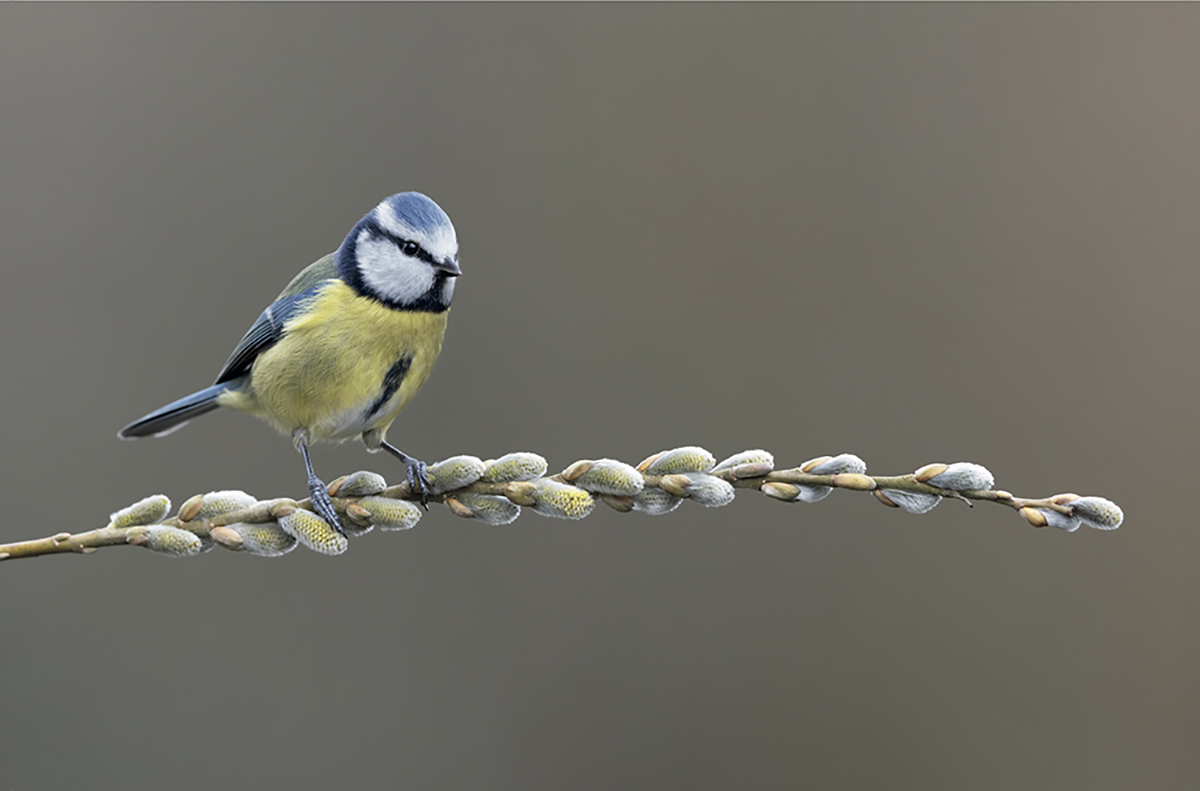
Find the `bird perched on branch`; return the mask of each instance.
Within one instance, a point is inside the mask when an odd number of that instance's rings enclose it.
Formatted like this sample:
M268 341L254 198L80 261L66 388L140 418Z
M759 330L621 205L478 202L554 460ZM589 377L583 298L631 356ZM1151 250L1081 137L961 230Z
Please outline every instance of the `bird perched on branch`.
M304 459L313 509L341 533L341 527L326 487L314 473L309 454L309 443L320 440L339 441L359 435L369 452L386 451L404 463L410 487L424 499L429 487L424 464L385 441L386 430L428 377L440 352L459 267L456 232L448 216L434 201L415 191L388 196L353 227L338 249L302 270L254 323L236 347L211 386L157 409L119 431L122 439L170 433L194 417L223 406L264 418L291 438Z

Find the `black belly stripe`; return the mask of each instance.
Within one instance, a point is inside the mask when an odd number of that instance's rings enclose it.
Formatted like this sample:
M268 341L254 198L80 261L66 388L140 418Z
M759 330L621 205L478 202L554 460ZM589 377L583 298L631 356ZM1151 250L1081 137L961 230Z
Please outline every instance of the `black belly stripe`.
M390 367L384 377L379 395L367 411L367 419L374 417L379 410L395 395L407 373L412 361L412 356L402 356Z

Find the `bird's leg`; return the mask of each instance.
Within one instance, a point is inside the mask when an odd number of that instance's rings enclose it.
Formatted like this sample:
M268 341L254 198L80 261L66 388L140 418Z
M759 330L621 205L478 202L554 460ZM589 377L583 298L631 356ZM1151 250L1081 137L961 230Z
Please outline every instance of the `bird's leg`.
M410 489L414 493L419 493L421 498L421 505L428 511L427 499L431 486L426 475L426 463L409 456L391 444L381 439L378 446L395 457L406 466L406 474Z
M315 474L310 460L306 438L303 435L296 437L296 444L303 457L308 477L308 484L313 510L333 528L340 534L345 535L339 520L327 487Z

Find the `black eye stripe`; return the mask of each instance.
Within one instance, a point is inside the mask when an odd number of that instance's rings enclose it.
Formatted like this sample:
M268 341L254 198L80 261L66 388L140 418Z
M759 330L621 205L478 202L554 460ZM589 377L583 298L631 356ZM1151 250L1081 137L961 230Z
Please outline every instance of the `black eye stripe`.
M432 255L421 246L418 242L395 235L380 227L377 230L380 235L394 243L399 248L407 254L417 258L432 265L436 263ZM407 249L409 245L416 247L415 252L411 252Z

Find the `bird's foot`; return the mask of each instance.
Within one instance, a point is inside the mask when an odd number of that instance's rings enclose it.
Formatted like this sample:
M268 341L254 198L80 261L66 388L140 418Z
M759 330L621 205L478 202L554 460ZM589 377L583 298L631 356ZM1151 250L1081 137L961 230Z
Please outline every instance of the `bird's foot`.
M422 507L428 512L428 496L431 485L426 474L427 465L423 462L412 457L408 457L405 461L406 475L411 492L420 495Z
M314 512L327 522L335 530L345 537L345 532L342 527L327 488L323 482L314 476L310 476L308 483L311 501Z
M405 465L408 484L411 494L420 495L420 504L428 512L428 498L431 486L426 473L427 468L425 463L404 453L393 445L378 438L378 447L392 455L398 460ZM367 442L368 448L373 446L368 440L368 435L364 434L364 442Z

